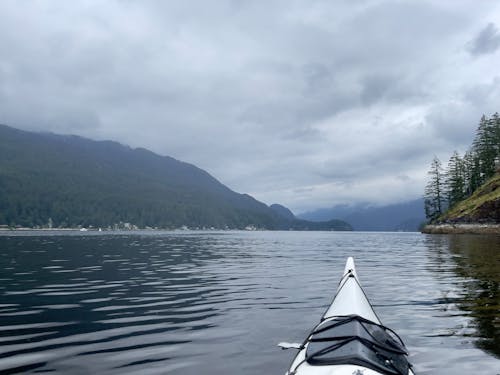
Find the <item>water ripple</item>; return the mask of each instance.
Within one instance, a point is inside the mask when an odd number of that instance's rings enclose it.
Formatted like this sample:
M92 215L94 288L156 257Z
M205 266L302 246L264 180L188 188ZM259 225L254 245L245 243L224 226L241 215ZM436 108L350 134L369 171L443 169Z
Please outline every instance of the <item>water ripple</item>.
M458 375L473 373L494 375L499 367L495 349L500 321L497 278L488 276L480 279L479 274L499 273L499 252L487 254L489 264L498 267L491 271L469 253L472 245L454 244L444 237L430 237L417 234L376 233L176 232L168 233L146 232L138 235L127 233L119 235L70 233L63 235L0 235L0 322L0 371L8 373L34 373L38 372L120 374L261 374L284 373L293 354L276 351L275 346L278 341L301 341L322 314L332 298L347 255L356 257L361 279L382 320L401 334L407 343L419 374L451 373ZM481 361L481 370L468 364Z

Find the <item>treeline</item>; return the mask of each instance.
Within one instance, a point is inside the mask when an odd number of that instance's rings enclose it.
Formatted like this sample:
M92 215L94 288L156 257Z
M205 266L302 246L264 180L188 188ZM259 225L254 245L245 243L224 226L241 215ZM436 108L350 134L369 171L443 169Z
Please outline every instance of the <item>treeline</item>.
M435 156L428 173L429 179L425 189L425 213L430 222L435 221L449 208L472 195L474 191L495 174L496 168L500 160L500 115L496 113L489 118L483 115L479 123L474 140L468 151L462 156L456 151L451 156L446 167L443 167L441 161Z
M248 227L263 229L332 230L352 230L348 223L335 221L318 224L295 219L292 213L290 217L283 217L265 204L248 195L234 192L206 172L192 165L142 149L133 149L108 140L99 142L78 137L31 133L0 125L0 227L100 227L177 228L185 226L192 228L242 229Z
M273 211L264 204L246 195L233 192L204 171L194 166L141 149L132 149L114 142L98 142L78 137L26 132L0 125L0 226L47 227L51 223L53 227L112 227L116 224L129 223L139 227L177 228L185 225L190 227L243 228L248 225L273 229L277 220Z

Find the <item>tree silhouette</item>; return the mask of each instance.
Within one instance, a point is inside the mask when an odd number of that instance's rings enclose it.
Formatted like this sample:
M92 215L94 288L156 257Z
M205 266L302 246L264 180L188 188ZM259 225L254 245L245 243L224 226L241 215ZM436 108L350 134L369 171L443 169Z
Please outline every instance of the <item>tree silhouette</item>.
M428 173L430 180L426 186L424 199L425 205L425 209L426 217L432 221L436 220L443 212L443 181L444 183L443 169L440 160L435 156L431 164L431 167Z

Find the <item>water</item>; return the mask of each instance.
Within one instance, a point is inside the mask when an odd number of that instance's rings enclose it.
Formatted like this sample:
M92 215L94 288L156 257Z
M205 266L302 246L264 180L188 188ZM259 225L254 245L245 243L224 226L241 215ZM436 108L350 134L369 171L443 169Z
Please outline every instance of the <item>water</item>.
M382 321L401 335L405 341L418 374L500 374L500 237L468 236L427 236L415 233L265 232L185 232L124 234L90 233L46 234L3 232L0 237L0 373L108 374L284 374L295 352L276 349L279 341L302 341L330 303L347 256L355 257L360 278Z

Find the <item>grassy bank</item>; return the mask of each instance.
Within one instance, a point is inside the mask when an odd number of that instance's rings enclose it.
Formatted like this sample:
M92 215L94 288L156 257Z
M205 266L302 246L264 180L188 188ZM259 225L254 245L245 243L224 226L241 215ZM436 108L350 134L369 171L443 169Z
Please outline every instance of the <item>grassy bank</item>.
M433 234L461 234L465 233L480 234L500 234L500 172L497 172L494 176L478 189L468 198L460 202L441 215L438 220L434 223L427 225L422 229L422 233Z
M447 211L438 219L438 223L500 223L500 173L496 173L495 175L476 191L467 199L457 204Z

